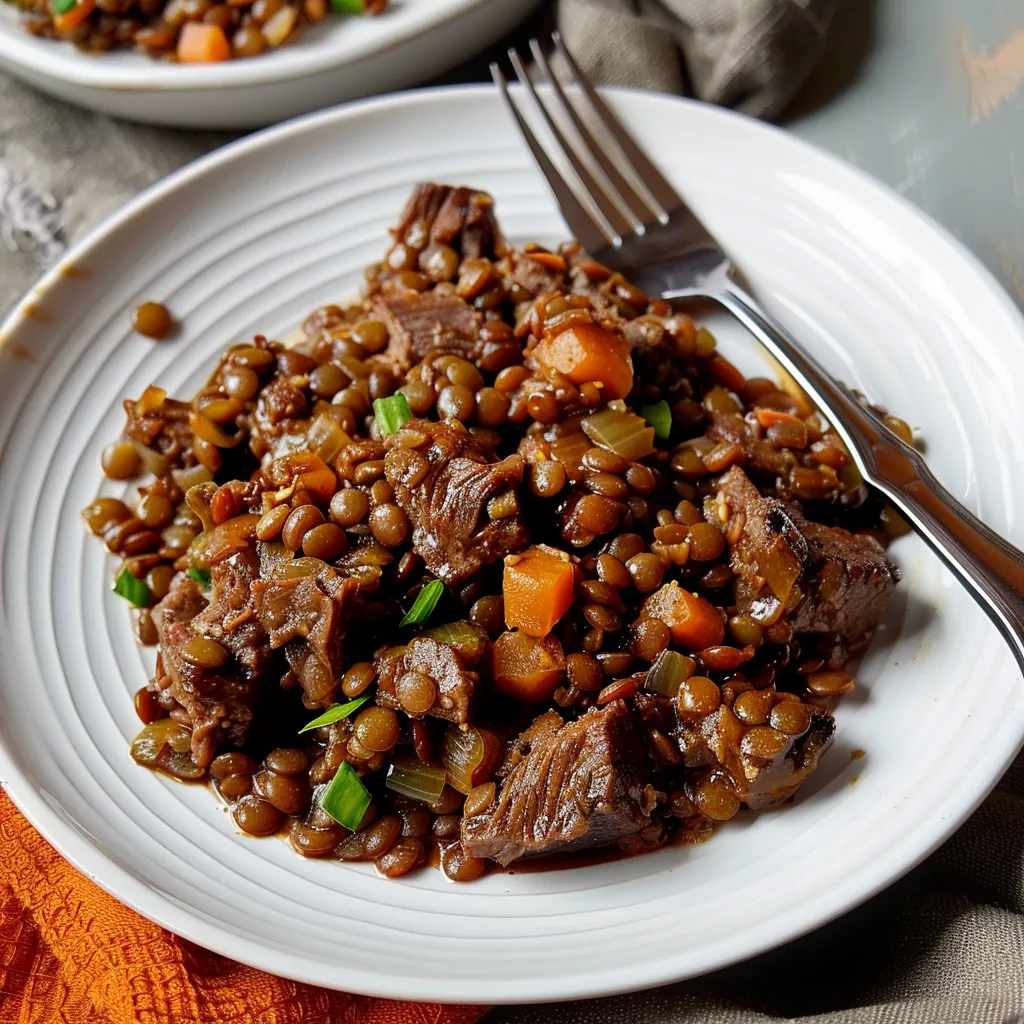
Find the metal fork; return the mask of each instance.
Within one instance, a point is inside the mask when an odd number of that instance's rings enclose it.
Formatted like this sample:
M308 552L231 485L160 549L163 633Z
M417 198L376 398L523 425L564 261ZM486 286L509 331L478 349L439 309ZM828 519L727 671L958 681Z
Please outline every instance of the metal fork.
M865 480L884 493L965 586L997 626L1024 673L1024 554L980 521L938 482L918 451L895 434L865 399L828 373L813 356L761 307L749 290L735 264L611 112L555 34L553 47L565 66L570 89L564 88L536 38L529 43L544 88L542 99L517 51L509 50L510 61L523 88L522 99L547 130L550 141L545 148L509 92L506 79L497 63L490 65L495 84L553 192L568 225L590 256L627 276L643 290L669 300L698 296L718 302L748 329L786 369L827 416L845 442Z

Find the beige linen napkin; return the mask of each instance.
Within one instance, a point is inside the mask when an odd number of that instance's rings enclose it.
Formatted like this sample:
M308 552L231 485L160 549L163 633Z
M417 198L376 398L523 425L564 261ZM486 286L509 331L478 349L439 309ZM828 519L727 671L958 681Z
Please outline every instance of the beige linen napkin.
M560 0L557 21L565 41L585 71L602 84L633 86L691 95L706 101L736 108L757 117L774 117L785 106L818 60L838 0Z

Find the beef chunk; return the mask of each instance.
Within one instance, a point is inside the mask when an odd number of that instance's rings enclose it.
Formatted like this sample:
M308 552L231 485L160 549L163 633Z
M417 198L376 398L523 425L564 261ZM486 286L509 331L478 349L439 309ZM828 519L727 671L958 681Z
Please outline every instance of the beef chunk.
M309 407L305 394L285 377L276 377L259 393L252 426L253 433L264 441L268 449L273 447L272 440L282 434L287 433L290 421L308 416Z
M816 708L808 708L809 727L803 734L790 738L786 746L773 757L756 757L747 752L742 741L751 728L743 723L728 706L724 705L696 722L682 722L678 734L678 742L688 768L709 768L723 771L735 792L746 806L758 811L780 803L792 796L815 767L831 743L835 732L834 720L829 714Z
M372 313L387 325L391 337L383 357L392 371L401 376L432 352L452 353L472 361L479 360L483 347L479 334L482 321L481 315L462 299L454 295L430 291L423 293L408 293L388 292L372 298Z
M195 460L192 451L193 434L188 422L190 407L189 403L166 398L162 389L148 388L138 401L126 399L123 404L127 418L124 432L127 437L154 450L165 457L171 465L180 467L194 464Z
M874 538L807 521L796 506L761 496L740 467L733 467L720 481L717 494L707 500L707 518L724 529L731 548L731 566L737 574L736 597L740 614L749 614L763 622L772 622L785 611L794 629L797 633L835 633L854 646L865 639L881 620L888 595L899 580L899 571ZM719 512L725 506L725 522Z
M712 412L706 433L708 437L718 441L737 445L743 449L747 465L753 470L774 477L786 477L797 462L791 450L777 447L760 436L758 430L737 413Z
M392 234L396 240L420 251L432 243L449 245L463 257L497 259L503 254L505 246L493 212L493 200L489 195L462 187L447 186L427 183L416 186Z
M358 585L355 580L340 577L332 568L326 566L320 575L255 580L252 591L256 616L269 637L270 646L275 649L283 647L290 666L302 688L305 705L310 708L326 707L331 704L341 683L343 641L349 615L348 603Z
M211 569L212 599L207 605L194 582L182 576L152 612L159 638L161 663L170 680L169 693L187 712L192 730L192 760L202 768L211 762L220 743L226 740L238 746L244 742L251 720L261 678L270 658L265 636L257 624L251 623L252 609L248 599L249 584L255 574L255 555L244 551ZM184 656L184 648L199 635L217 639L236 656L215 670L197 665Z
M250 548L246 548L231 558L214 566L211 570L211 599L205 610L194 619L193 626L198 633L218 640L234 655L247 675L254 678L264 674L273 655L265 630L255 617L250 584L259 577L259 556Z
M521 857L583 850L607 845L638 832L650 823L642 795L645 761L640 739L625 703L615 701L556 729L542 729L532 738L529 753L514 766L504 780L495 803L487 813L462 819L462 843L471 856L495 859L504 866Z
M794 794L806 778L817 766L821 758L831 745L835 734L835 723L831 715L821 712L812 716L811 725L806 733L792 742L787 750L759 766L756 775L748 779L744 802L752 810L761 810L782 803Z
M507 264L509 269L505 275L506 289L516 285L534 298L549 294L561 288L565 283L565 275L554 270L521 252L514 250L508 254Z
M377 704L396 710L403 710L412 717L420 717L403 708L398 696L399 682L406 673L415 672L420 673L432 679L437 690L436 700L426 714L459 724L468 722L479 676L473 669L478 665L487 646L485 637L480 631L479 642L451 644L428 635L417 636L406 646L387 648L378 654L376 666L378 675Z
M469 433L458 421L435 422L413 419L405 427L426 436L428 442L415 450L403 447L393 434L386 438L385 473L395 492L395 500L408 516L413 526L413 546L431 572L449 585L465 581L479 569L529 544L529 537L519 511L492 520L487 509L490 499L514 490L523 481L524 463L518 454L496 462L492 448Z

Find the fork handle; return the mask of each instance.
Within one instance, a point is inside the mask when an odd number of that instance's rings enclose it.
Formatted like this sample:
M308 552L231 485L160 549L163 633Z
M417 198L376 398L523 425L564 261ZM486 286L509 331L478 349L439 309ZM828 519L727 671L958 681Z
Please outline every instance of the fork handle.
M919 452L901 439L846 386L838 382L773 320L739 282L730 277L715 293L706 295L723 305L763 343L822 410L828 410L833 424L847 445L865 479L884 493L894 504L979 603L1008 642L1020 669L1024 673L1024 554L971 513L935 478Z

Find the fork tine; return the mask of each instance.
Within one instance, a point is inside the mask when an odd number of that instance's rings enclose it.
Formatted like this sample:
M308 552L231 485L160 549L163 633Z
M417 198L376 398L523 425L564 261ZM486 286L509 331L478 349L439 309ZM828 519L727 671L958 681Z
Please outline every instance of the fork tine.
M571 187L551 161L508 93L508 84L504 74L497 63L490 63L492 77L507 108L512 115L550 187L572 233L588 251L597 251L608 245L615 245L619 240L610 225L601 225L581 203Z
M548 125L574 169L588 187L596 202L600 205L600 196L604 196L615 212L604 207L611 222L615 214L631 232L644 233L644 222L624 196L619 186L606 172L612 166L602 160L588 131L568 102L560 83L553 74L537 39L532 37L529 44L540 72L550 86L553 104L562 115L561 124L556 121L548 108L548 97L538 101ZM517 56L513 64L520 79L530 91L537 95L528 73Z
M613 204L609 205L600 188L578 158L540 98L529 74L516 49L510 47L508 55L519 82L524 88L528 101L547 126L553 137L556 146L555 157L560 152L581 186L581 191L577 191L577 198L590 212L592 218L605 232L610 231L615 239L614 245L620 245L623 233L634 230L631 219L625 219L616 212Z
M649 202L635 190L619 171L614 162L604 157L599 144L568 98L558 77L554 72L538 39L532 37L529 44L537 65L552 87L557 106L572 126L573 142L579 156L586 159L588 168L614 203L632 224L634 231L641 233L652 217L658 219L662 210L659 204Z
M668 222L668 210L684 204L681 198L636 143L601 98L563 43L560 33L555 31L552 36L557 51L566 62L583 91L584 104L594 119L595 125L618 168L634 190L648 202L662 223Z

